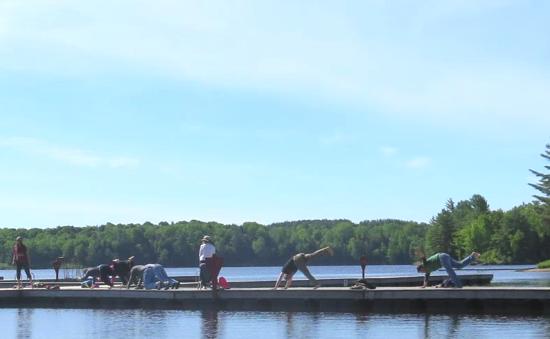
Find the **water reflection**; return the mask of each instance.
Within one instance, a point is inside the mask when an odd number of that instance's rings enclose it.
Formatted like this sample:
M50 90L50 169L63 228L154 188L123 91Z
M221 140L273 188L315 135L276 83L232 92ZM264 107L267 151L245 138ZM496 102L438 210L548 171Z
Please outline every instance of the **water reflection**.
M424 314L423 319L423 338L439 338L443 337L452 338L458 338L463 326L461 323L464 316L456 314L450 315L438 315Z
M424 333L424 338L430 338L429 334L430 332L430 316L429 314L425 314L424 319L424 328L423 335Z
M322 313L306 313L286 312L286 329L285 333L287 338L316 338L320 337L320 326L323 315Z
M72 338L79 337L98 338L115 336L128 338L179 337L216 339L221 338L259 338L263 339L280 338L352 338L356 337L373 338L452 338L475 337L489 338L528 337L550 337L550 316L518 316L423 314L375 314L304 312L242 312L207 310L195 311L179 310L132 309L116 310L94 309L80 309L0 308L0 322L4 328L0 331L0 338Z
M456 337L458 335L460 328L460 317L457 315L454 315L450 316L450 324L449 333L452 337Z
M17 321L16 334L18 339L28 338L32 338L32 329L33 317L34 309L30 308L21 308L17 310Z
M205 310L201 312L202 335L208 339L217 339L219 335L218 314L219 312L216 310Z

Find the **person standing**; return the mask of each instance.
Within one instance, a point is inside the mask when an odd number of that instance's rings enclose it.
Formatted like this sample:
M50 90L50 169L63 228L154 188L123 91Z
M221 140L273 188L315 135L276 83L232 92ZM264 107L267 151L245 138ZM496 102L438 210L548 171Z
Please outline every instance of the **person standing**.
M474 260L475 260L481 255L477 252L473 252L461 261L454 260L448 253L437 253L426 259L425 257L421 258L422 262L417 267L417 272L421 273L425 273L422 287L428 287L429 277L431 272L435 271L441 267L445 268L446 271L449 276L449 279L443 282L442 286L446 287L451 284L453 287L460 288L462 287L462 282L455 273L454 268L462 268L470 264Z
M208 286L209 282L212 281L212 288L215 289L217 288L217 278L212 274L215 268L213 259L216 253L216 249L214 245L210 236L206 235L201 239L201 245L199 249L199 260L200 276L201 286L204 287Z
M311 283L313 283L315 289L321 286L320 285L310 272L307 266L307 262L311 259L320 255L333 255L333 251L331 247L325 247L312 253L307 254L303 253L299 253L295 255L288 260L283 267L278 279L275 285L274 289L277 289L284 277L286 282L285 289L291 287L293 277L295 273L299 270L308 278Z
M59 257L51 263L54 270L56 276L55 281L58 282L59 280L59 270L63 262L64 258L65 257Z
M21 236L17 236L13 251L12 264L16 266L16 270L17 288L22 288L21 277L21 269L24 269L28 280L30 281L31 289L33 286L32 276L30 272L30 256L28 252L27 247L23 244L23 240Z

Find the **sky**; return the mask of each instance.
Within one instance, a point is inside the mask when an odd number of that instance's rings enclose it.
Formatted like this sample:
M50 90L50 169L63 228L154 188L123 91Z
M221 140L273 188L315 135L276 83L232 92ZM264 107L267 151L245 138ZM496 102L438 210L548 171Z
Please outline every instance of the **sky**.
M0 0L0 227L49 227L193 220L240 224L250 220L265 224L301 219L348 219L354 221L391 218L427 222L443 208L447 199L466 200L476 193L486 197L491 209L508 209L533 200L534 190L527 184L537 181L528 169L544 170L545 160L540 156L550 138L550 1L398 1L128 1Z

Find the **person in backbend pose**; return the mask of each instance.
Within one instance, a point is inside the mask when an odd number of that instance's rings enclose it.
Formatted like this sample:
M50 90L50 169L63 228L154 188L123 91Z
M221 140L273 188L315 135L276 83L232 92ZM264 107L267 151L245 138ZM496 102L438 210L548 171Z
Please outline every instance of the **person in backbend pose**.
M13 250L12 264L16 266L16 275L17 283L16 288L22 288L21 277L21 268L25 271L27 278L30 282L31 288L33 285L32 276L30 272L30 256L27 250L27 248L23 243L22 237L18 236L14 245Z
M476 252L473 252L461 261L454 260L448 253L438 253L433 255L428 258L422 257L421 262L417 267L417 272L424 273L424 281L422 287L427 287L428 285L430 273L442 267L444 267L450 279L445 280L442 284L443 287L451 287L462 288L462 282L455 273L454 268L463 268L478 258L480 254Z
M290 258L284 265L276 283L274 289L277 289L284 277L286 282L285 289L291 287L293 277L295 273L299 270L305 275L314 286L315 289L321 286L316 279L312 275L309 270L307 266L307 262L311 259L320 255L333 255L333 250L329 247L325 247L312 253L307 254L299 253Z

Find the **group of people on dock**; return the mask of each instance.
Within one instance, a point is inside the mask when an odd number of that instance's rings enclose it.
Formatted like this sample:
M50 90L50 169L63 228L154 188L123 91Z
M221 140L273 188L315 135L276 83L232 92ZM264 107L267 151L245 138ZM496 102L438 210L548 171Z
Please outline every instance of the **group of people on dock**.
M143 265L136 265L132 256L125 260L115 259L109 263L83 269L81 278L83 287L95 288L100 281L112 288L117 276L126 288L134 287L138 289L176 289L180 287L180 282L169 277L162 265L155 263ZM424 281L422 287L428 287L430 274L443 266L449 276L439 287L449 287L462 288L462 283L454 270L462 268L477 260L480 254L475 251L459 262L446 253L437 253L428 258L422 257L420 262L417 266L417 272L424 273ZM224 260L216 254L216 248L210 236L206 235L201 240L201 244L199 248L199 288L207 288L218 289L218 276ZM292 256L284 265L273 289L278 289L284 279L285 283L284 288L290 288L295 274L299 269L315 289L321 286L308 269L307 264L311 259L324 255L334 255L332 247L324 247L312 253L299 253ZM30 269L30 256L22 238L18 236L14 245L12 263L16 268L17 288L22 288L21 277L21 271L24 270L32 287L33 281ZM52 264L56 274L57 282L59 270L64 258L59 256Z
M118 276L123 286L127 288L134 286L139 289L141 288L148 289L175 289L179 288L180 283L174 279L168 276L163 266L158 264L134 265L134 255L126 260L114 259L110 265L106 264L101 264L95 267L90 267L83 270L82 281L82 287L87 287L92 288L97 287L97 278L112 289L116 277Z

